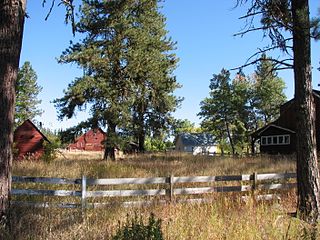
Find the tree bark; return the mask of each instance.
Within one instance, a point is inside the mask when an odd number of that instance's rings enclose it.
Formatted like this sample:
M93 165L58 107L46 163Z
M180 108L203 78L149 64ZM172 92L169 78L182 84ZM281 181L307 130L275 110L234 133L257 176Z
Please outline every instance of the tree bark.
M140 103L138 114L138 145L140 154L145 152L145 134L146 136L145 129L144 117L145 111L145 105L144 103Z
M12 151L14 118L15 92L14 88L18 70L19 64L22 41L25 12L26 0L1 0L0 3L0 104L1 108L0 115L0 121L1 125L0 132L0 218L3 219L6 215L9 205L11 186Z
M232 155L235 155L235 149L233 139L231 133L231 131L229 125L228 119L225 120L225 121L227 133L229 140L232 151Z
M110 121L109 120L107 132L106 146L105 144L104 159L106 160L110 159L113 161L117 160L116 159L115 154L116 131L116 125Z
M319 218L319 196L319 173L317 161L315 126L315 109L312 91L311 62L310 37L310 30L309 9L308 0L292 0L293 32L294 71L295 85L295 100L297 115L297 125L296 129L297 145L297 170L298 192L298 210L300 217L310 223L316 223Z

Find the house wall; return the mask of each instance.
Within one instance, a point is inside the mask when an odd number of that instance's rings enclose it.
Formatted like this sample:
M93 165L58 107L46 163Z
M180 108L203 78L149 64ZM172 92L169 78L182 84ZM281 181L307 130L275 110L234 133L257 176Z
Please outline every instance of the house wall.
M28 121L26 121L14 131L14 139L15 147L17 151L17 159L22 159L26 156L31 155L36 159L37 159L43 155L44 151L43 145L44 139L40 132Z
M295 151L296 143L296 135L287 131L278 128L272 127L270 127L270 128L263 132L263 134L261 134L260 141L260 151L261 153L274 154L290 154L294 152ZM289 135L290 137L290 144L286 145L261 145L261 137L266 136L276 136L279 135Z
M185 147L184 149L185 146L183 144L180 136L178 136L175 142L175 150L178 151L185 151Z
M296 114L296 105L294 101L295 100L291 100L281 106L280 111L280 116L279 118L276 122L277 125L296 131L296 123L297 119ZM320 151L320 98L314 95L316 115L315 117L316 125L315 123L316 128L316 132L317 150Z
M193 155L198 155L205 154L212 155L216 154L218 150L217 147L218 146L197 146L193 147Z

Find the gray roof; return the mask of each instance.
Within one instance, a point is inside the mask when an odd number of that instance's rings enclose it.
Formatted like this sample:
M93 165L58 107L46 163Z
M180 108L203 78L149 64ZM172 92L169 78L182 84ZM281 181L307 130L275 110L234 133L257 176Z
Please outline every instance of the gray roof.
M183 145L188 146L208 146L215 145L215 139L212 134L208 133L182 133L178 135L178 139L180 137L183 144Z

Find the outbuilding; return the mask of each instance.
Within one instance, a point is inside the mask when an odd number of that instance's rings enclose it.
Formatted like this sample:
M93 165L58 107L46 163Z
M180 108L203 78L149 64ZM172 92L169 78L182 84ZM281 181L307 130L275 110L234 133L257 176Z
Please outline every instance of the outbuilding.
M18 127L16 129L14 132L14 150L16 158L16 159L21 160L25 158L39 159L43 154L44 152L44 142L46 142L50 143L50 142L44 134L36 127L32 121L28 119L24 122Z
M212 134L206 133L181 133L176 137L175 144L175 150L177 151L191 153L194 155L202 155L200 154L206 155L204 154L211 155L216 154L218 149L214 138Z
M74 150L93 151L103 151L104 149L104 142L106 138L106 134L103 130L99 128L95 128L88 131L76 139L74 143L70 144L69 143L68 149L70 150Z

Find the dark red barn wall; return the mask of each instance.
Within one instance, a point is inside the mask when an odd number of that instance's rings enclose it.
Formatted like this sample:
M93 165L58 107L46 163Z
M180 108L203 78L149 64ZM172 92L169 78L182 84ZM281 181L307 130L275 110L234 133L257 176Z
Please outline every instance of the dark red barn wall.
M73 144L70 144L68 148L71 150L75 150L94 151L100 151L104 150L104 145L103 143L106 137L106 134L100 129L92 129L87 132L79 137Z
M31 155L36 159L37 159L43 155L44 151L43 142L48 141L46 138L37 128L30 120L27 120L15 130L14 135L14 141L15 145L14 145L17 152L17 159L22 159L27 156L31 156Z

